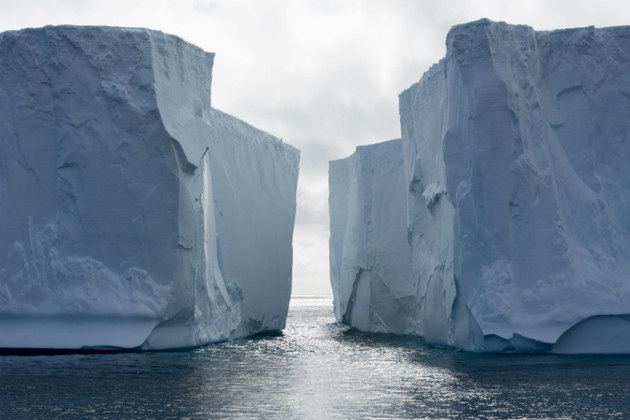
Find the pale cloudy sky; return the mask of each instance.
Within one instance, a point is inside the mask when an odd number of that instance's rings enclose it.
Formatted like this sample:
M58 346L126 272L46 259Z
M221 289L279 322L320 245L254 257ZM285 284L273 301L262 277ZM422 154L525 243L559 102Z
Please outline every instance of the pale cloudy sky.
M485 17L510 23L528 24L539 30L586 26L608 26L630 24L630 0L460 0L153 0L82 0L0 0L0 31L57 24L105 25L147 27L173 34L216 54L213 75L212 105L280 138L302 150L294 246L294 294L329 294L327 174L329 160L347 157L357 146L399 137L398 94L417 81L428 67L443 56L445 38L450 26Z

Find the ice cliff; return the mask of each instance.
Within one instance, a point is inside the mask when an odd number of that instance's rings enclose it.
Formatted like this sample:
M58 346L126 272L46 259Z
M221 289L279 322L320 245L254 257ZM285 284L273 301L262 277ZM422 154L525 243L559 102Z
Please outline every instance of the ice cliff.
M292 244L299 150L210 106L212 55L174 36L143 29L62 26L0 33L0 348L120 348L153 349L182 348L284 328L291 288Z
M337 319L364 331L416 334L416 292L411 281L411 256L407 241L404 170L401 149L401 140L397 139L371 146L360 146L350 158L330 162L329 204L331 219L330 266L334 297L334 310Z
M331 272L337 319L364 330L413 333L424 337L428 342L473 351L503 352L630 353L630 111L630 27L586 28L538 32L529 27L482 20L452 28L447 37L447 56L428 70L419 81L400 95L402 143L398 166L393 148L386 154L379 151L384 145L369 146L345 161L330 162ZM393 180L402 171L404 193L395 194L382 184ZM406 212L404 239L390 240L394 231L400 232L399 206ZM391 265L389 255L397 255L402 263ZM341 191L359 201L349 204ZM374 154L368 163L356 157ZM403 259L410 254L410 269Z

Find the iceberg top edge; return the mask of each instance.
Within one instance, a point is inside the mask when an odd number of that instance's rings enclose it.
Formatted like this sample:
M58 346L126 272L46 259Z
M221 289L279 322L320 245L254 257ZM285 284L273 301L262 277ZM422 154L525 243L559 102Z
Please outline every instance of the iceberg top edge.
M344 158L335 159L329 161L329 164L335 165L339 162L345 161L355 155L363 152L368 153L378 153L378 151L382 150L391 146L396 142L400 142L401 138L392 139L380 142L362 145L357 146L352 154Z
M7 35L19 35L23 33L29 33L57 31L61 32L66 31L93 31L124 32L147 33L165 36L190 45L206 54L214 55L216 53L206 51L179 36L161 31L162 30L153 29L142 27L132 27L101 25L83 25L64 24L60 25L47 25L40 27L29 27L20 29L8 30L0 32L0 38Z
M493 43L493 40L505 38L506 33L516 33L520 35L538 37L542 36L565 37L570 39L575 36L580 36L584 34L617 36L630 36L630 25L599 27L592 26L555 29L551 30L537 30L528 25L520 24L511 24L501 21L495 21L485 18L452 26L446 37L446 56L433 64L426 70L418 81L400 93L398 98L402 100L406 95L411 94L428 79L437 74L443 69L445 61L450 57L461 57L478 53L480 49L471 44L487 42Z

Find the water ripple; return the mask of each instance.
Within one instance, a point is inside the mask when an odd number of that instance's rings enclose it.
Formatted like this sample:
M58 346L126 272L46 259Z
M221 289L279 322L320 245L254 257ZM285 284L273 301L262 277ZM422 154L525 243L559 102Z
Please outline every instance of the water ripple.
M625 418L630 415L630 357L479 355L429 347L422 339L362 333L334 323L330 299L302 299L292 301L286 330L281 334L226 342L186 352L93 354L20 357L0 356L0 418L276 418L280 419L361 418Z

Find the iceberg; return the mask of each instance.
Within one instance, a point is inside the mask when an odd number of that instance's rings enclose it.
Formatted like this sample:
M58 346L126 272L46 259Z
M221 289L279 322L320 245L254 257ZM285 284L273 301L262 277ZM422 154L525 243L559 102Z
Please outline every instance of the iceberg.
M0 348L16 348L157 350L183 348L284 328L290 295L292 270L292 238L295 214L299 151L276 138L211 107L211 74L214 56L174 36L151 30L107 27L48 27L0 33Z
M404 282L414 291L415 312L397 302L389 310L398 311L401 322L409 323L409 313L414 313L414 325L406 329L433 344L483 352L630 353L630 214L627 210L630 197L630 121L626 116L630 105L630 27L586 28L546 31L484 20L453 27L447 36L447 55L424 74L419 82L400 94L401 156L405 195L395 198L406 210L406 243L398 242L394 251L390 242L373 237L367 245L356 235L344 234L343 254L338 244L346 213L331 201L331 264L348 255L347 266L364 267L359 256L387 253L411 254L411 275L404 269L391 271L384 289L397 291ZM353 305L342 305L354 280L349 269L345 275L330 268L338 320L361 329L373 330L370 316L375 317L381 304L393 305L388 293L355 294ZM365 214L376 207L359 194L355 229L370 230ZM330 181L331 194L366 168L349 168L350 175L337 175L332 161ZM386 218L392 230L400 230L398 219ZM370 308L347 315L347 306ZM388 166L389 156L377 165Z
M407 242L406 191L400 138L375 145L358 147L353 155L345 159L329 162L329 181L330 243L330 273L333 287L335 316L340 321L364 331L406 334L416 334L417 303L415 286L411 280L411 254Z

